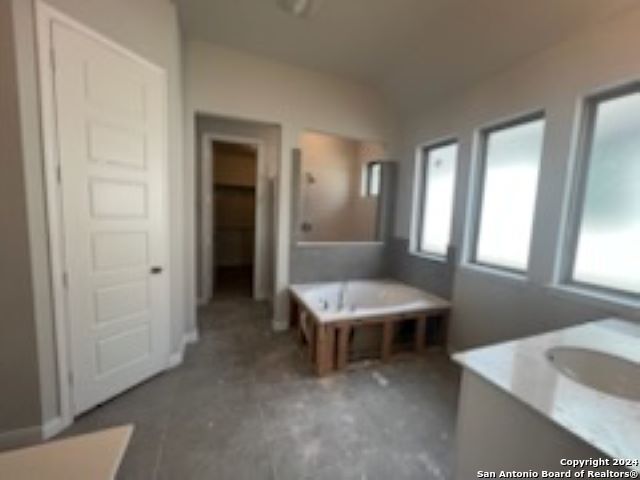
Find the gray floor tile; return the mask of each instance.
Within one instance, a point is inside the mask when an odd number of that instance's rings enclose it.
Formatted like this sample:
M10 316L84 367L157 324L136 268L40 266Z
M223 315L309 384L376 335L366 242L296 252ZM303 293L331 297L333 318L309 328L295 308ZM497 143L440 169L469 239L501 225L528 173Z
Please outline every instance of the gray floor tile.
M214 479L218 480L355 479L362 480L413 479L450 480L459 373L443 352L433 351L422 357L400 357L387 364L373 363L357 365L340 374L321 379L315 377L308 359L291 334L271 332L269 308L264 304L226 297L199 311L200 341L188 348L182 365L127 392L80 417L65 436L132 422L136 429L119 474L120 479Z

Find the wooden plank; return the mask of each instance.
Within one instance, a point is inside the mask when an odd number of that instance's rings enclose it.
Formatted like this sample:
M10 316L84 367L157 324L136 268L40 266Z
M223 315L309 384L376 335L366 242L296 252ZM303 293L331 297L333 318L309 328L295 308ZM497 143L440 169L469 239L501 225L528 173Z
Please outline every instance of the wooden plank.
M292 293L289 297L290 301L290 307L289 311L290 319L290 328L296 327L298 322L299 322L300 306L298 301Z
M394 319L386 319L383 324L383 331L382 348L381 357L384 362L388 361L392 355L392 351L394 331L395 322Z
M426 349L426 337L427 315L422 315L417 318L416 322L415 337L415 350L419 353L423 353Z
M336 359L335 345L336 329L332 326L319 324L316 333L321 339L315 343L318 349L316 352L317 364L318 364L317 369L318 375L323 376L335 369L335 357Z
M347 323L338 327L338 341L337 352L336 369L340 370L341 369L345 368L348 362L349 351L349 337L351 329L349 324Z
M329 323L320 321L311 310L307 310L299 300L292 295L292 299L297 301L296 307L299 312L298 321L301 325L301 330L309 346L309 355L314 366L316 373L321 376L326 375L336 369L344 369L349 361L348 341L351 330L354 326L382 325L383 331L383 340L381 348L381 357L383 361L388 361L393 353L393 344L395 328L395 323L404 320L416 319L415 350L420 353L426 350L426 334L427 318L433 314L448 310L442 308L399 313L391 315L362 318L354 322L353 318L338 320Z
M324 374L324 361L323 357L325 345L325 332L323 328L319 324L315 330L315 345L313 362L316 370L316 374L320 376Z
M317 349L316 340L317 336L318 324L316 320L313 316L310 315L305 319L307 328L308 354L313 365L316 360L316 353Z
M127 425L65 439L49 442L31 447L10 451L0 454L0 478L5 479L23 480L34 479L65 480L85 479L108 480L114 479L133 431L133 426Z
M319 324L316 329L316 349L315 353L316 361L316 371L319 376L323 376L329 373L331 369L331 348L333 344L331 340L332 334L331 336L332 329L328 326Z
M326 330L325 357L327 373L335 370L336 356L336 327L328 325L329 326L325 326Z
M299 311L297 323L298 321L298 339L300 344L304 346L304 343L309 341L309 338L307 324L307 316L306 312L302 308L298 308L298 313Z
M324 322L325 325L331 325L336 326L341 324L344 322L348 322L352 324L356 322L359 325L378 325L389 319L400 321L403 320L412 320L421 315L434 316L447 313L448 309L441 308L437 309L436 308L425 310L426 309L415 310L394 314L385 313L384 315L379 315L368 317L359 317L355 316L346 319L334 320L330 322Z

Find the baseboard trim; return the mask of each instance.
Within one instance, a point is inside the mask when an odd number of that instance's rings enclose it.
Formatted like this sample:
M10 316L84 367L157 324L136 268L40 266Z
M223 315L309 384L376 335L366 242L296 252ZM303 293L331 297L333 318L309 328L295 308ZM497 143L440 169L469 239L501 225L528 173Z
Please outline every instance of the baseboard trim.
M183 342L185 345L188 344L196 343L199 339L199 334L196 328L193 331L185 333Z
M197 329L184 334L182 340L179 350L171 354L170 354L167 366L167 369L171 369L177 367L183 362L186 345L198 342L199 337Z
M69 426L73 422L66 421L61 417L56 417L50 420L49 420L42 425L42 430L41 434L43 439L46 440L56 436Z
M180 365L182 363L183 359L184 347L180 347L182 348L178 351L171 354L168 361L167 369L171 369L176 367Z
M273 321L272 323L272 327L275 332L283 332L289 329L289 324L286 322L277 321Z
M34 426L16 430L0 433L0 451L28 446L41 442L43 440L48 440L57 435L69 426L71 422L59 416L45 422L41 425Z
M42 428L40 425L33 426L14 430L0 433L0 451L23 447L39 442L42 438Z

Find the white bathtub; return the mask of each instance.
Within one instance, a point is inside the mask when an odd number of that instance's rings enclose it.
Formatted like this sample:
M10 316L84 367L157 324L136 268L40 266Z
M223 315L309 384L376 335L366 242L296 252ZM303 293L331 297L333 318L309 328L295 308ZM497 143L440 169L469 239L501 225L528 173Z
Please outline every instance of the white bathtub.
M450 306L449 302L441 298L405 284L392 280L349 280L351 281L307 284L295 284L290 287L291 293L321 322L330 322L353 319L361 319L381 316L414 312L447 310Z

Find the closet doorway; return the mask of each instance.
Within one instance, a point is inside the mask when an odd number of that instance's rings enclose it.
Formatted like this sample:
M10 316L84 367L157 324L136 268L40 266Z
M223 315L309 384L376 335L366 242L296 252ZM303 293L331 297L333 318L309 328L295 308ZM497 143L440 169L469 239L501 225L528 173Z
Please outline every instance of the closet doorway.
M211 151L211 180L209 184L211 199L211 236L212 240L211 253L212 257L211 268L212 288L213 297L255 297L256 246L258 169L259 161L259 144L216 139L209 143Z

